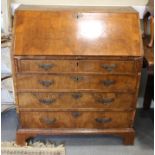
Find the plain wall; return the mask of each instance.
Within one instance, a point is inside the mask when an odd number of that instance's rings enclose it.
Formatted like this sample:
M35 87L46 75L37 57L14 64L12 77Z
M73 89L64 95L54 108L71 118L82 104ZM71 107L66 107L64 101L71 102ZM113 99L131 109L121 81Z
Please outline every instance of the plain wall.
M121 6L131 6L135 5L142 6L147 5L145 4L149 1L147 0L84 0L86 1L82 0L12 0L12 2L17 3L25 4L44 5L93 5L114 6L118 5Z

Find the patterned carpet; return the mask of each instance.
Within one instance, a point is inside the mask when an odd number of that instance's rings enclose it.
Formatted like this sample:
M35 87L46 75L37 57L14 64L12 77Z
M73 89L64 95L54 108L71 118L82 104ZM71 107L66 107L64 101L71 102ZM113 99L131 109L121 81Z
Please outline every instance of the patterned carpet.
M40 142L36 142L32 144L26 145L28 146L22 146L24 147L17 146L15 142L2 142L1 145L1 154L4 155L65 155L65 149L63 145L60 145L56 146L55 144L48 142L46 142L46 144Z

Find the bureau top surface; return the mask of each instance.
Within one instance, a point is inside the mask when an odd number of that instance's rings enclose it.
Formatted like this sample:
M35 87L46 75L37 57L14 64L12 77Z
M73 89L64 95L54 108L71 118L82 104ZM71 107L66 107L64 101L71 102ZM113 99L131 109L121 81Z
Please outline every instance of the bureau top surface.
M52 11L76 11L93 12L113 12L117 13L121 12L126 13L137 13L137 11L131 7L122 7L116 6L118 7L114 6L105 6L107 7L103 6L68 6L58 5L60 6L56 5L20 5L17 10L24 11Z
M139 17L137 12L133 9L129 7L65 7L51 6L53 7L45 6L22 6L17 9L15 13L14 29L13 55L52 55L57 56L61 55L66 56L78 55L82 56L84 55L93 56L142 56L143 52L140 32Z

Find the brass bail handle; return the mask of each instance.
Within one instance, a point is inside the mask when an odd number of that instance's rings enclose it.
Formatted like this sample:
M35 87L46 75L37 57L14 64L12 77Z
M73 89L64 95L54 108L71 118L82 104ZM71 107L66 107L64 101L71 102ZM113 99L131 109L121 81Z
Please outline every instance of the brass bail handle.
M76 118L80 116L82 114L80 112L76 111L71 113L74 118Z
M40 80L39 83L44 86L47 87L51 86L50 85L54 84L54 80Z
M56 118L49 118L51 119L45 118L41 118L40 121L48 125L52 125L56 122Z
M106 86L109 86L115 84L117 82L114 80L109 80L111 79L107 80L103 80L100 82Z
M82 97L82 93L76 92L78 93L72 93L72 97L75 99L80 99Z
M48 70L54 67L54 64L39 64L39 67L45 70Z
M40 103L48 105L53 103L57 100L55 99L39 99L39 101Z
M100 66L109 72L113 71L117 66L116 64L103 64Z
M111 104L114 100L114 98L100 98L102 99L97 99L97 102L103 104Z
M97 118L94 120L98 123L109 123L113 120L110 118Z

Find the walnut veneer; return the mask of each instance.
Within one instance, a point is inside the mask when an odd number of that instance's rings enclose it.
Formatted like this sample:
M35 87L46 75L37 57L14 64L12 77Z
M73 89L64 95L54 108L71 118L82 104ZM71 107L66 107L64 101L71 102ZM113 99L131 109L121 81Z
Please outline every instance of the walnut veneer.
M19 127L17 131L17 144L24 145L27 139L41 134L46 135L60 135L83 134L87 135L92 134L109 134L122 136L124 140L124 144L133 144L134 140L134 132L133 125L135 113L136 101L138 92L142 61L142 53L143 55L138 13L130 7L123 8L115 7L73 7L21 6L15 12L13 49L12 52L12 60L14 84L16 98L17 112L19 116Z

